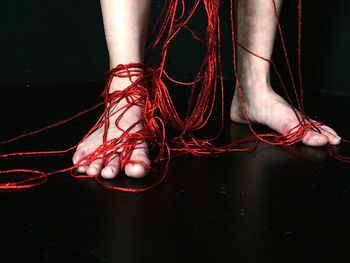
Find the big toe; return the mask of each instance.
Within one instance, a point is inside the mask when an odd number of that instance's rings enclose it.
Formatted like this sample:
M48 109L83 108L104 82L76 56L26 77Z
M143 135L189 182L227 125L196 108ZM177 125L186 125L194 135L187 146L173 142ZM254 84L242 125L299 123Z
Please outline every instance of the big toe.
M341 140L341 137L331 128L327 126L322 126L321 131L322 129L322 134L326 136L328 139L329 144L333 145L337 145L340 144Z
M148 154L144 151L140 149L136 149L133 153L130 160L125 166L124 170L126 175L130 177L137 178L141 178L145 177L148 173L150 169L150 162L148 156Z
M133 163L129 162L125 167L125 174L130 177L135 178L141 178L145 177L148 173L149 172L149 168L145 167L147 166L140 163Z
M305 145L319 147L319 146L323 146L327 144L328 143L328 139L327 136L324 135L313 131L309 131L304 137L302 140L302 141Z
M336 145L340 144L341 140L342 139L338 136L332 135L331 134L328 138L329 143L332 145Z

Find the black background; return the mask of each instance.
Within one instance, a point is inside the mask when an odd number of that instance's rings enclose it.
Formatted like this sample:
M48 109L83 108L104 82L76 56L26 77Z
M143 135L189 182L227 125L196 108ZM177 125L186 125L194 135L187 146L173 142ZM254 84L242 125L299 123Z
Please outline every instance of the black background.
M71 83L103 80L108 69L108 55L105 42L99 1L68 0L54 1L34 0L28 1L6 0L0 2L0 30L1 34L0 65L0 87L10 87L14 85L43 85L57 83ZM347 48L350 44L349 31L349 18L347 14L350 9L350 2L343 0L339 0L334 4L328 1L303 1L303 70L306 90L323 91L340 94L349 94L348 83L349 68ZM170 55L170 62L175 75L181 79L187 79L192 77L200 60L204 50L184 34L176 43ZM297 0L284 2L281 18L291 60L295 65L296 51L296 20ZM229 1L222 1L221 12L222 20L224 63L224 75L226 79L233 79L232 69L230 65L231 50L228 14ZM194 28L200 32L204 27L206 17L202 14L198 14L193 22ZM153 0L151 27L161 8L163 0ZM157 51L151 58L150 63L157 64ZM276 49L280 47L276 41Z

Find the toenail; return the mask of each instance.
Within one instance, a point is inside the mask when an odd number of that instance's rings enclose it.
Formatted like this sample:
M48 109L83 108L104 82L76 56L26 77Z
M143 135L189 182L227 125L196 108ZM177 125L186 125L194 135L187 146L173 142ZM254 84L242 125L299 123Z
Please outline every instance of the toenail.
M339 144L341 141L341 137L337 136L336 135L334 140L333 140L335 144Z

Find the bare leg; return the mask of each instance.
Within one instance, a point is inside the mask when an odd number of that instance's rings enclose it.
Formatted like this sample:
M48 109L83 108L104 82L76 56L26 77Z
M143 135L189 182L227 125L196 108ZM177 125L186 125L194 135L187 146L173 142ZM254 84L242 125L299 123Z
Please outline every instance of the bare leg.
M247 111L250 121L265 125L280 133L291 129L297 125L298 121L291 107L284 99L274 92L270 84L270 68L268 63L252 55L238 47L237 60L239 77L247 102ZM254 52L266 58L271 58L275 36L276 26L273 10L272 0L237 0L237 13L238 39L239 43ZM321 146L329 143L335 145L340 143L340 138L334 130L326 126L321 126L321 134L309 130L303 139L304 144L312 146ZM236 87L235 93L231 107L231 119L236 122L243 123L247 123L243 113L243 106ZM278 10L281 6L283 0L275 0Z
M151 0L100 0L102 10L105 34L109 55L110 67L113 68L119 64L138 63L143 63L144 49L151 3ZM119 173L120 167L120 161L117 155L103 168L103 159L95 159L89 166L80 166L77 171L85 172L89 175L96 175L100 174L106 178L113 178ZM102 144L103 128L100 128L90 135L87 139L80 143L73 157L73 163L77 163L83 156L90 153ZM119 123L122 128L126 129L141 118L141 108L138 106L132 106L123 116ZM147 165L146 166L150 165L147 145L144 143L137 146L132 153L131 160L140 161ZM142 177L146 175L147 169L143 165L130 163L125 166L125 173L131 177ZM109 91L122 90L131 84L129 79L114 77ZM115 125L111 125L108 129L108 140L119 137L122 133ZM122 100L115 107L114 111L126 104L126 101ZM114 114L109 121L113 124L118 114ZM140 126L135 126L134 131L140 130Z

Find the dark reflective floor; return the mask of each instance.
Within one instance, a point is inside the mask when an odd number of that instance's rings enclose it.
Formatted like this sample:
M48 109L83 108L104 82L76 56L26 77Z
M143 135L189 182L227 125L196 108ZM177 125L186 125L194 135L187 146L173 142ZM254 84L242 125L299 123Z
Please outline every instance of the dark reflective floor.
M237 262L241 263L268 262L350 262L349 244L350 240L350 167L329 157L324 148L314 148L298 145L288 148L280 148L261 144L255 153L235 153L207 158L183 157L172 160L166 182L152 191L140 194L133 194L109 191L89 180L74 180L67 174L52 176L46 185L28 191L14 192L0 192L0 245L0 262L207 262ZM76 85L50 85L42 87L4 87L1 108L1 140L50 124L98 102L96 97L101 90L96 82ZM2 152L61 149L75 144L99 115L95 112L86 117L54 130L0 148ZM350 135L350 127L347 121L350 98L320 95L315 97L308 95L307 102L311 115L323 120L338 130L342 136ZM0 161L1 169L26 167L51 170L69 166L70 154L53 158L29 159L10 159ZM229 140L246 136L249 132L246 126L227 123L222 140ZM342 145L338 150L350 153L349 149ZM6 101L14 102L11 106L5 105Z

